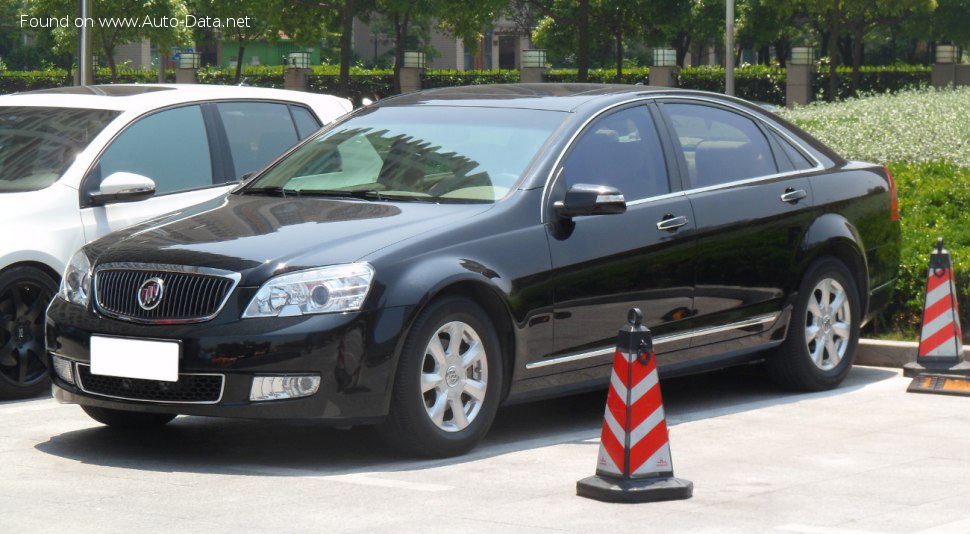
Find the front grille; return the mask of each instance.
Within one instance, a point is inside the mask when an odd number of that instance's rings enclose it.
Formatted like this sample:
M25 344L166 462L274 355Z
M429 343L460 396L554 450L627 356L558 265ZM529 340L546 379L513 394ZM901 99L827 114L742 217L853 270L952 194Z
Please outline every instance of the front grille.
M109 264L98 268L94 283L95 302L100 311L109 316L128 321L147 323L177 323L205 321L214 317L220 310L239 279L239 275L221 271L214 275L214 270L174 266L148 266L136 268L128 266L113 266ZM139 292L143 284L154 277L163 280L164 291L160 301L155 309L145 310L139 303Z
M215 404L221 400L225 375L217 374L180 374L177 382L171 382L98 375L91 374L89 365L77 364L78 384L82 391L92 394L119 399L151 402L181 404Z

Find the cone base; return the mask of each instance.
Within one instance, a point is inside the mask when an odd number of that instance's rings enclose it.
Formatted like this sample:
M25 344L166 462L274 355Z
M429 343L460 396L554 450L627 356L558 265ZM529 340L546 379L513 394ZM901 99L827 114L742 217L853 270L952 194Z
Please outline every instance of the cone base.
M927 373L938 374L948 374L970 376L970 362L963 360L945 360L938 362L924 359L921 361L916 361L905 364L903 368L905 377L913 378L921 374Z
M606 502L621 503L637 503L687 499L692 496L693 482L672 477L656 477L637 479L620 479L596 475L577 481L577 495L584 497Z

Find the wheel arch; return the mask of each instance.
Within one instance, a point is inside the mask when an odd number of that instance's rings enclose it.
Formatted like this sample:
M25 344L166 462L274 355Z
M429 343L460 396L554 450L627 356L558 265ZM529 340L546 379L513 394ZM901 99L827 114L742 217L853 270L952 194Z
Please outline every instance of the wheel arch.
M41 271L52 278L56 283L60 283L61 274L48 264L41 261L27 260L11 264L1 269L0 270L0 275L19 267L30 267Z
M397 343L394 358L397 359L419 316L432 302L452 296L466 298L479 305L490 319L501 344L501 353L503 360L503 384L502 399L506 396L509 389L514 365L516 341L513 315L508 302L511 281L477 262L466 259L451 259L437 258L430 264L420 264L410 265L407 273L396 277L396 285L401 291L386 295L384 305L404 304L408 300L416 304L406 320L404 330Z
M869 306L869 290L870 286L868 264L864 250L864 245L861 235L852 223L839 214L828 213L815 220L806 233L801 247L798 262L798 278L792 283L795 289L811 265L822 257L833 257L846 265L856 282L861 309L861 317L866 317Z

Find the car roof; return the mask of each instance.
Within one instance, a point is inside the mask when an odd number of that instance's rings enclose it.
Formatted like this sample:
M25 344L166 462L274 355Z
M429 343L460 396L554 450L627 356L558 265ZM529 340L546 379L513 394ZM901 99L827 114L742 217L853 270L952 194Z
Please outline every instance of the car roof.
M412 105L435 106L492 107L546 110L572 112L586 104L594 102L603 103L627 100L633 97L652 94L689 95L701 94L727 100L737 101L721 94L654 86L609 84L565 83L535 83L531 84L513 84L479 85L430 89L387 98L377 102L381 106L408 106Z
M98 109L125 111L146 111L187 102L220 100L225 99L269 100L298 102L314 106L324 106L338 104L347 112L352 107L346 99L322 94L266 88L199 84L118 84L114 85L73 86L24 92L0 96L0 106L41 106Z

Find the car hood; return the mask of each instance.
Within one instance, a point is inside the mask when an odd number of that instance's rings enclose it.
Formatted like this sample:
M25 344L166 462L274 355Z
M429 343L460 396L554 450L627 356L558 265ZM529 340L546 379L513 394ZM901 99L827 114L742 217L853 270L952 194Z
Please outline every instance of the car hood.
M234 194L111 235L89 246L98 264L124 262L201 266L242 273L242 285L259 285L270 277L283 272L356 261L381 249L436 229L447 228L487 210L491 204L441 204L320 198L280 198Z

